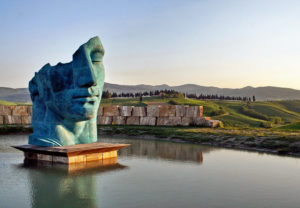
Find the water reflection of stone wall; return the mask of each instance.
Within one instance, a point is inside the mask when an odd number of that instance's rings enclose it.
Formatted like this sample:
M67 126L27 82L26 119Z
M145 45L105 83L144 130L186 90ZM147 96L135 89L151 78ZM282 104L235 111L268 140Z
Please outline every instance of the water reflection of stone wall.
M197 145L189 144L175 143L159 141L135 140L130 140L131 146L119 150L119 156L143 156L148 158L159 159L163 159L175 161L189 161L193 162L202 163L203 161L203 153L207 153L213 150L214 148Z

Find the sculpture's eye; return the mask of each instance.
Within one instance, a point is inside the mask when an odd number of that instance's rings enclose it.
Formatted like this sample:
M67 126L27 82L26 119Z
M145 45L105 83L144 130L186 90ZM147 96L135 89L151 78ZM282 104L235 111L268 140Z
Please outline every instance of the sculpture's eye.
M99 51L94 51L96 52L92 52L91 55L91 59L93 63L97 63L102 62L103 54Z

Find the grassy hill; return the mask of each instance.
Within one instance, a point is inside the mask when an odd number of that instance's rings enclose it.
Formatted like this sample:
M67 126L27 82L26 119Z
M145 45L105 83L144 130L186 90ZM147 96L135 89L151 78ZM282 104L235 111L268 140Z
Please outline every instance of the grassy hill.
M300 122L296 122L291 124L281 126L276 129L283 130L290 130L294 131L295 130L299 130L300 132Z
M108 105L130 105L137 106L141 105L162 104L168 104L172 99L172 102L182 105L202 105L204 108L204 115L213 117L211 119L217 119L222 121L226 127L237 127L241 128L254 127L260 127L264 123L271 123L274 117L280 117L281 121L280 124L274 124L275 128L276 127L289 124L300 121L300 100L290 101L251 102L249 105L245 102L233 101L209 101L199 100L180 98L168 98L148 97L144 97L142 103L140 103L138 98L132 98L126 99L122 98L110 99L103 99L101 105L105 106ZM247 114L241 110L242 107L246 107L252 111L267 118L268 120L261 119L256 116L251 115ZM220 115L217 115L220 109L224 112Z

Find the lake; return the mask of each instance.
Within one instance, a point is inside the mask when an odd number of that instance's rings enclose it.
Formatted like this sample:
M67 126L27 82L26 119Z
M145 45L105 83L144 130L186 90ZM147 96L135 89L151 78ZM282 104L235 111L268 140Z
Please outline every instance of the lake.
M28 135L0 135L0 207L6 208L27 207L35 208L40 207L73 207L129 208L140 207L155 207L174 208L178 207L231 208L295 207L300 208L300 159L252 152L233 150L190 144L148 140L131 139L123 137L102 137L98 139L104 142L132 144L131 146L120 150L118 160L108 164L87 169L70 171L63 165L54 166L44 165L37 166L24 163L23 153L9 146L27 144Z

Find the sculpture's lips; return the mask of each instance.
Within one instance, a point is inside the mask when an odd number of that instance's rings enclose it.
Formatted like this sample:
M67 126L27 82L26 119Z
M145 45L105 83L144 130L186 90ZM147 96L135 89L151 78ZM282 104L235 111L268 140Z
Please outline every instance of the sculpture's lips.
M98 95L79 95L77 96L73 96L73 99L88 98L97 98L100 96Z
M87 103L94 104L99 98L99 94L95 94L83 93L78 93L80 94L73 95L72 99L76 102L83 103L81 104Z

